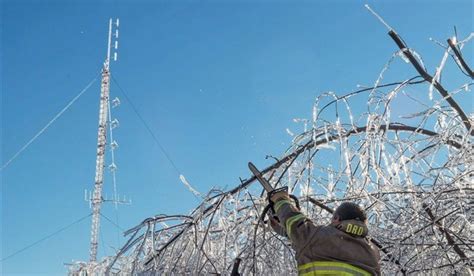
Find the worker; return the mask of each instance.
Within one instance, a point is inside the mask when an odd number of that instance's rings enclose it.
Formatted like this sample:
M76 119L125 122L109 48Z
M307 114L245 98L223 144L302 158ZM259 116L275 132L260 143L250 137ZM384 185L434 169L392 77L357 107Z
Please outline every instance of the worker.
M298 265L298 274L304 275L380 275L380 255L378 250L368 239L367 217L364 211L357 204L350 202L345 202L340 205L333 214L332 221L329 225L316 225L296 208L285 190L269 195L277 219L270 217L270 224L275 232L289 238L296 253L295 257Z

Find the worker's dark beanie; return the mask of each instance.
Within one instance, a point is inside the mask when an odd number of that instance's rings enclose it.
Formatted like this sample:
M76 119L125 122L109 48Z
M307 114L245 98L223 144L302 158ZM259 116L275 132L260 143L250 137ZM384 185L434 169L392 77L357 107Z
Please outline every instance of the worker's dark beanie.
M345 220L356 219L361 220L359 221L365 222L367 218L367 217L364 210L358 205L354 203L350 202L344 202L337 208L334 214L334 215L338 216L341 221Z

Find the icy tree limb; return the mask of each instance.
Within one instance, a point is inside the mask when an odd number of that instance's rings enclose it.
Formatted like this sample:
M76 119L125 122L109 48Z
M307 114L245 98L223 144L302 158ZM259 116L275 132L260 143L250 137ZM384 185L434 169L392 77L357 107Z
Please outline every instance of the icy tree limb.
M464 59L462 55L456 46L454 42L450 39L447 40L447 41L450 47L453 51L455 55L459 61L461 66L467 73L471 78L474 78L474 73L467 64Z
M399 35L393 30L390 30L389 33L390 36L395 42L400 49L409 60L418 72L427 82L432 83L439 92L443 97L458 114L461 118L463 123L468 131L469 131L471 136L474 136L474 130L472 127L470 120L467 116L462 109L443 86L438 82L434 80L432 76L426 72L426 71L415 58L405 43L401 39Z
M453 246L453 249L459 256L463 261L468 261L468 259L466 255L459 247L455 242L451 235L447 232L443 226L440 221L436 221L436 219L431 209L428 205L424 204L423 203L423 207L426 212L430 218L436 225L437 226L439 231L444 234L449 245Z

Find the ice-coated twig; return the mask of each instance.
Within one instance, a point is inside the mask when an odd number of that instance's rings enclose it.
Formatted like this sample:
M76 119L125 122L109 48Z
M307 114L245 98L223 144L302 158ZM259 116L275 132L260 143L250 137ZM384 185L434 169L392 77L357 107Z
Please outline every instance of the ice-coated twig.
M372 10L368 4L365 4L365 6L379 21L389 30L393 30L393 28L384 21L383 18L374 11Z
M471 78L474 78L474 72L473 72L465 61L460 51L456 46L452 39L449 39L447 40L448 44L453 51L462 68L464 69Z

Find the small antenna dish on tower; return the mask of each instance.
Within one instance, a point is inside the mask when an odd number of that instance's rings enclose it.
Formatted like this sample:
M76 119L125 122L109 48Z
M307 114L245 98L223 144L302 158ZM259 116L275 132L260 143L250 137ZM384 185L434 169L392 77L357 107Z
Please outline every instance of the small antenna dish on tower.
M115 118L115 119L110 122L112 129L117 128L119 126L119 122L118 119Z
M120 103L121 103L119 98L117 97L115 97L112 101L112 107L114 108L120 105Z
M118 148L118 144L115 140L113 141L112 141L111 145L110 145L112 149L114 149Z

